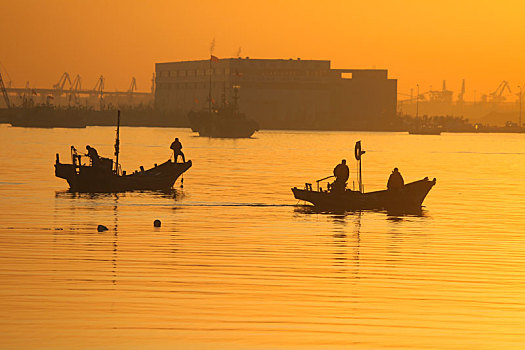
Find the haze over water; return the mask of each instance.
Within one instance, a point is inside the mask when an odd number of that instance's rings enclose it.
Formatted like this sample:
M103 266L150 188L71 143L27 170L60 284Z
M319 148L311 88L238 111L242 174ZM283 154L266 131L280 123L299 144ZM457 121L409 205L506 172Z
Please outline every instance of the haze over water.
M0 136L0 348L5 349L318 349L372 349L520 349L525 341L525 238L523 234L525 211L525 134L444 134L440 136L423 136L394 133L264 131L247 140L225 140L194 137L188 129L121 128L121 163L127 172L163 162L170 156L169 146L174 137L180 137L186 157L195 164L184 176L184 189L178 180L173 193L141 192L93 195L68 193L66 181L54 177L55 152L59 152L63 161L69 161L69 145L76 145L81 152L88 143L105 156L113 155L114 128L92 127L82 130L13 128L1 125ZM343 157L349 161L353 181L356 173L352 146L360 139L366 152L363 159L365 191L383 189L392 167L399 167L406 181L437 177L437 183L427 198L422 216L390 216L384 212L315 213L296 202L289 188L327 176ZM96 226L105 224L110 231L97 233ZM162 228L153 228L154 219L162 220Z

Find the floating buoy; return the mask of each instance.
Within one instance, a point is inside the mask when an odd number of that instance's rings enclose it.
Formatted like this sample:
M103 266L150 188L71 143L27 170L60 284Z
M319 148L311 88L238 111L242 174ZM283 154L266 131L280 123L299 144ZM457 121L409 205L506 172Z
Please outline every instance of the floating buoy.
M153 224L155 228L156 227L161 227L161 221L157 219L156 219Z
M108 228L106 226L102 225L98 225L97 230L99 232L103 232L108 230Z

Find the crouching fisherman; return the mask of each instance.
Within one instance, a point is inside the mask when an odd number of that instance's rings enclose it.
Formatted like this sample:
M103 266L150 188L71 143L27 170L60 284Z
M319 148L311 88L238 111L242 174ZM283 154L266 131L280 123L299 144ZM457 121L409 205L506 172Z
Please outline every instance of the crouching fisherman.
M331 185L331 191L334 192L344 192L346 188L348 177L349 179L349 169L347 165L346 166L346 161L347 160L343 159L340 164L339 164L334 168L333 173L336 179Z
M87 152L86 156L87 156L91 159L91 163L93 167L99 166L100 164L100 157L98 154L97 150L89 145L87 145L86 148Z

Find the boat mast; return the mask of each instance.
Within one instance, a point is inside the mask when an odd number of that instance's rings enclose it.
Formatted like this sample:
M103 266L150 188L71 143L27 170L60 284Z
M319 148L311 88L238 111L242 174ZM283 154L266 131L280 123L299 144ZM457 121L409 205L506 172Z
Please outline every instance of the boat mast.
M118 110L117 121L116 138L114 148L115 146L115 154L116 158L115 163L115 172L118 176L119 174L119 159L120 141L119 137L120 117L120 110Z
M209 108L209 112L211 115L212 107L212 57L210 54L209 71L210 71L209 78L209 94L208 98Z
M354 153L355 157L358 162L358 176L359 192L363 192L364 191L362 181L362 168L361 161L362 155L366 153L366 151L361 150L361 141L357 141L355 145L355 148Z

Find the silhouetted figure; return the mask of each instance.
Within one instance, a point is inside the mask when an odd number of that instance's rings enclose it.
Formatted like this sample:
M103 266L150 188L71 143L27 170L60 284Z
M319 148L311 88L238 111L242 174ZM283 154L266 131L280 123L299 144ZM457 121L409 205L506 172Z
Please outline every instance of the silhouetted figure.
M392 172L388 180L387 185L387 189L389 190L393 190L400 189L404 187L404 180L397 167L396 166Z
M181 149L182 149L182 145L179 140L178 138L175 138L170 147L173 150L174 154L174 160L176 164L177 162L179 154L182 158L183 162L185 162L185 156Z
M87 156L91 159L92 165L93 166L98 166L100 162L100 158L96 149L88 145L86 147L87 152Z
M336 180L331 184L332 191L339 191L343 192L345 190L347 181L349 177L349 169L347 165L346 166L346 161L347 160L343 159L340 164L339 164L334 168L333 173L336 178Z

